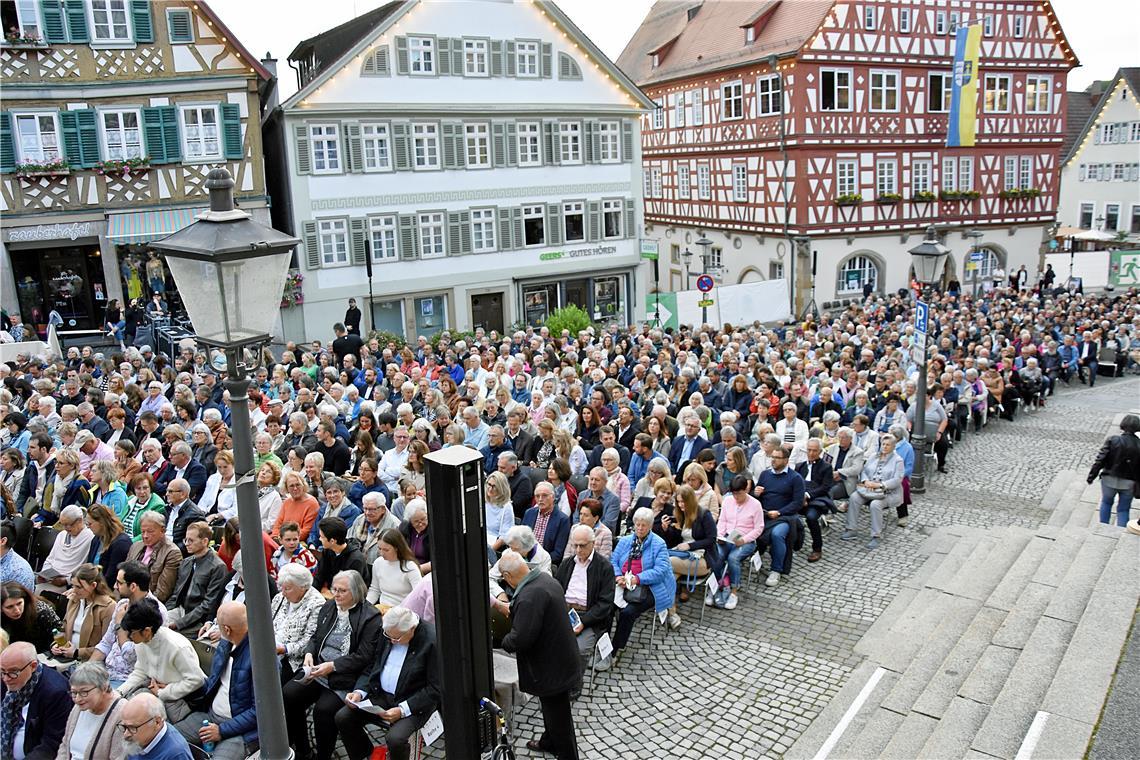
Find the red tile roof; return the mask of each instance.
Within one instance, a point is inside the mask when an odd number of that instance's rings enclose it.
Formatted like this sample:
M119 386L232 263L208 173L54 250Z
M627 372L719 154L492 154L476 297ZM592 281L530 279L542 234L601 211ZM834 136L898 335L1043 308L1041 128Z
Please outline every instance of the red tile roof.
M833 4L833 0L788 0L776 3L771 0L657 0L617 61L620 68L639 85L648 85L742 65L796 50L815 33ZM754 42L746 45L744 27L769 12L768 18L763 19ZM657 66L653 69L651 52L667 47ZM690 19L690 10L697 8L698 12Z

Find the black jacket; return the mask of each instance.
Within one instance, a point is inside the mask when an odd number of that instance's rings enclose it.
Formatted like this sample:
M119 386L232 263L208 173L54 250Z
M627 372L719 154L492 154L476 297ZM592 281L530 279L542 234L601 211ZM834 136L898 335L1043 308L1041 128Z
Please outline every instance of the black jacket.
M512 449L520 461L520 463L528 463L533 460L533 453L537 451L535 444L536 438L521 428L516 436L512 438L508 429L505 429L505 440L510 443Z
M374 664L370 671L363 672L357 679L355 689L366 691L373 704L386 709L396 706L405 701L413 715L428 715L439 706L441 698L441 688L435 630L432 624L420 621L410 642L397 682L395 693L387 697L379 681L391 648L391 643L385 635L380 637Z
M520 465L513 476L507 478L511 491L511 499L514 513L517 520L521 521L533 501L534 491L534 486L528 475Z
M630 449L619 443L615 442L614 449L619 453L619 467L623 473L628 472L631 459L631 454ZM592 449L588 457L588 470L601 466L601 457L606 448L600 443Z
M174 523L172 535L172 542L185 554L185 536L187 528L194 522L206 520L206 516L192 500L188 499L180 509ZM166 505L166 515L169 521L173 512L173 505Z
M73 703L68 693L68 681L52 668L40 665L41 673L39 683L28 704L23 747L26 760L54 760L64 735L67 722ZM7 688L0 685L0 698L7 695Z
M833 477L833 467L821 457L818 461L813 464L812 480L807 480L808 462L802 462L795 467L794 471L804 479L805 485L805 492L810 501L819 498L825 498L830 500L829 491L835 484Z
M365 557L359 541L355 538L347 538L346 547L339 555L328 549L322 549L319 555L313 582L314 587L320 590L330 587L334 577L338 573L345 570L355 570L360 573L362 577L366 577Z
M181 603L183 615L173 622L177 624L177 631L184 634L196 632L203 623L212 619L221 603L229 573L224 563L212 549L203 558L185 557L180 565L173 592L166 602L168 609L173 609Z
M343 475L350 467L351 451L341 439L336 438L331 446L318 441L312 449L312 453L320 453L324 458L324 469L338 476Z
M595 552L586 570L587 576L587 610L578 614L585 628L593 628L598 636L609 630L615 610L614 599L615 577L612 565L607 559ZM566 558L557 568L554 576L565 592L568 587L577 564L574 556Z
M349 611L349 621L351 629L349 653L333 660L335 670L328 678L330 688L343 690L354 688L357 678L374 663L381 632L381 616L375 607L363 601ZM316 630L305 650L306 654L311 654L316 664L321 664L320 652L326 638L333 629L337 618L335 601L329 600L319 612Z
M311 453L317 444L316 436L312 433L306 430L303 434L297 436L288 431L284 436L282 444L274 451L283 462L287 461L288 452L293 448L300 446L305 449L306 453Z
M1107 439L1100 449L1087 477L1087 482L1092 484L1098 475L1108 475L1140 482L1140 438L1130 433L1123 433Z
M570 625L563 589L553 577L534 570L520 586L510 604L511 631L504 638L502 644L504 650L517 655L520 689L539 697L558 695L569 691L581 682L581 665L575 636Z
M17 514L23 514L25 501L35 495L38 486L39 472L34 462L29 462L25 469L25 473L16 497L15 508ZM54 477L55 471L55 458L48 460L44 475L49 484Z

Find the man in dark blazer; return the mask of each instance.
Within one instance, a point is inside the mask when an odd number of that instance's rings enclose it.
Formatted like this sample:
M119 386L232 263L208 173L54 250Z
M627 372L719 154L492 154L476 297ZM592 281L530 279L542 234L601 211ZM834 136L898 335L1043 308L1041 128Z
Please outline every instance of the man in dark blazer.
M82 421L81 429L88 430L92 432L98 439L105 442L110 437L111 431L110 425L103 419L96 415L94 406L89 402L85 401L78 406L78 412L79 416Z
M498 561L503 580L516 590L510 604L511 631L503 638L502 647L508 652L516 654L519 664L520 689L540 698L545 730L540 739L528 741L527 746L531 751L555 754L559 760L579 760L571 711L570 693L581 684L581 666L576 640L567 615L566 599L561 586L553 577L537 570L530 571L524 559L512 550L507 550Z
M694 416L690 416L686 420L684 427L684 434L675 438L670 449L669 459L671 471L675 473L681 473L683 465L695 459L698 453L710 445L706 439L700 436L700 420Z
M17 494L15 506L17 513L29 517L31 513L38 511L42 504L37 502L34 509L25 503L30 499L35 497L38 492L46 491L47 487L55 478L55 459L51 456L53 445L52 439L47 433L39 432L31 435L28 445L27 466Z
M507 426L504 432L506 441L519 459L525 462L533 461L531 454L534 444L535 438L523 428L526 414L521 408L515 408L507 416Z
M166 528L168 537L180 551L186 554L185 540L187 528L194 522L205 520L206 516L190 498L190 487L187 481L178 477L167 485L167 505L166 510L167 524Z
M54 760L61 744L73 702L69 695L67 680L55 670L38 663L35 647L30 642L15 642L0 652L0 667L4 674L0 688L0 698L3 702L6 715L10 706L21 712L26 707L27 711L23 726L23 738L21 750L26 760ZM14 725L11 732L4 730L0 757L9 758L14 757L14 742L17 732ZM14 705L10 704L10 698L16 700Z
M627 404L619 407L617 415L617 423L610 423L616 430L618 443L627 449L632 450L635 437L642 429L639 423L636 419L632 410Z
M196 501L202 497L208 477L204 466L192 458L192 450L189 444L181 441L172 444L168 461L170 466L165 467L156 479L154 491L165 498L167 488L173 479L182 478L190 484L190 498Z
M795 472L803 478L805 486L804 505L800 512L807 521L812 542L811 552L808 558L808 562L816 562L821 558L822 546L821 516L835 511L835 505L830 493L834 480L832 467L822 456L822 443L819 439L811 438L806 443L807 460L795 466Z
M171 611L168 623L169 627L185 635L195 633L203 623L213 619L221 601L228 575L227 567L210 545L212 530L206 522L197 522L190 525L185 534L185 557L180 564L173 592L166 602L167 609Z
M337 712L335 721L350 760L366 760L372 753L373 745L364 728L369 724L388 725L386 739L388 758L392 760L407 760L410 756L410 740L415 731L422 727L440 704L441 688L433 625L420 620L413 611L396 606L383 616L383 631L374 665L357 678L355 689L345 696L346 705ZM367 699L378 712L367 711L355 705Z
M559 565L554 575L564 591L567 605L576 611L581 622L573 629L577 639L579 655L584 666L588 663L599 637L610 629L615 608L614 601L615 576L612 564L605 558L595 552L595 533L589 526L578 524L570 531L570 545L574 555Z
M1083 340L1077 347L1078 365L1078 376L1081 382L1085 384L1087 375L1087 382L1090 387L1094 387L1098 369L1099 343L1095 340L1092 331L1085 331L1082 336Z
M552 562L556 565L560 563L564 554L570 531L569 517L555 507L553 485L543 480L536 487L534 493L535 505L526 510L522 523L535 531L535 536L550 555ZM540 518L544 519L544 527L541 536L536 527Z

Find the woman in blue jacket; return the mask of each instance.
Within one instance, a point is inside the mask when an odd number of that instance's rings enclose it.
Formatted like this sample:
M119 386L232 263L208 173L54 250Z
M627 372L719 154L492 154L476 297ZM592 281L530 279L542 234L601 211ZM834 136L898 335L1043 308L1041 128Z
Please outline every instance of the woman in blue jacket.
M624 589L627 605L619 611L613 645L615 653L620 652L627 643L636 618L646 610L653 609L657 613L669 610L673 605L676 583L666 544L660 536L652 532L654 517L651 509L642 506L634 514L634 531L620 540L611 557L618 589ZM637 589L645 589L643 595Z

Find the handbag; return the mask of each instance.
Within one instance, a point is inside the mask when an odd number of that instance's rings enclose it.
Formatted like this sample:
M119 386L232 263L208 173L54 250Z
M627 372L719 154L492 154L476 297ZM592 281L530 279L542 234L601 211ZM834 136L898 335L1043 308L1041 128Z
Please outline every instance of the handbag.
M638 605L646 602L648 595L648 589L644 584L639 583L632 588L625 588L623 597L627 604Z

